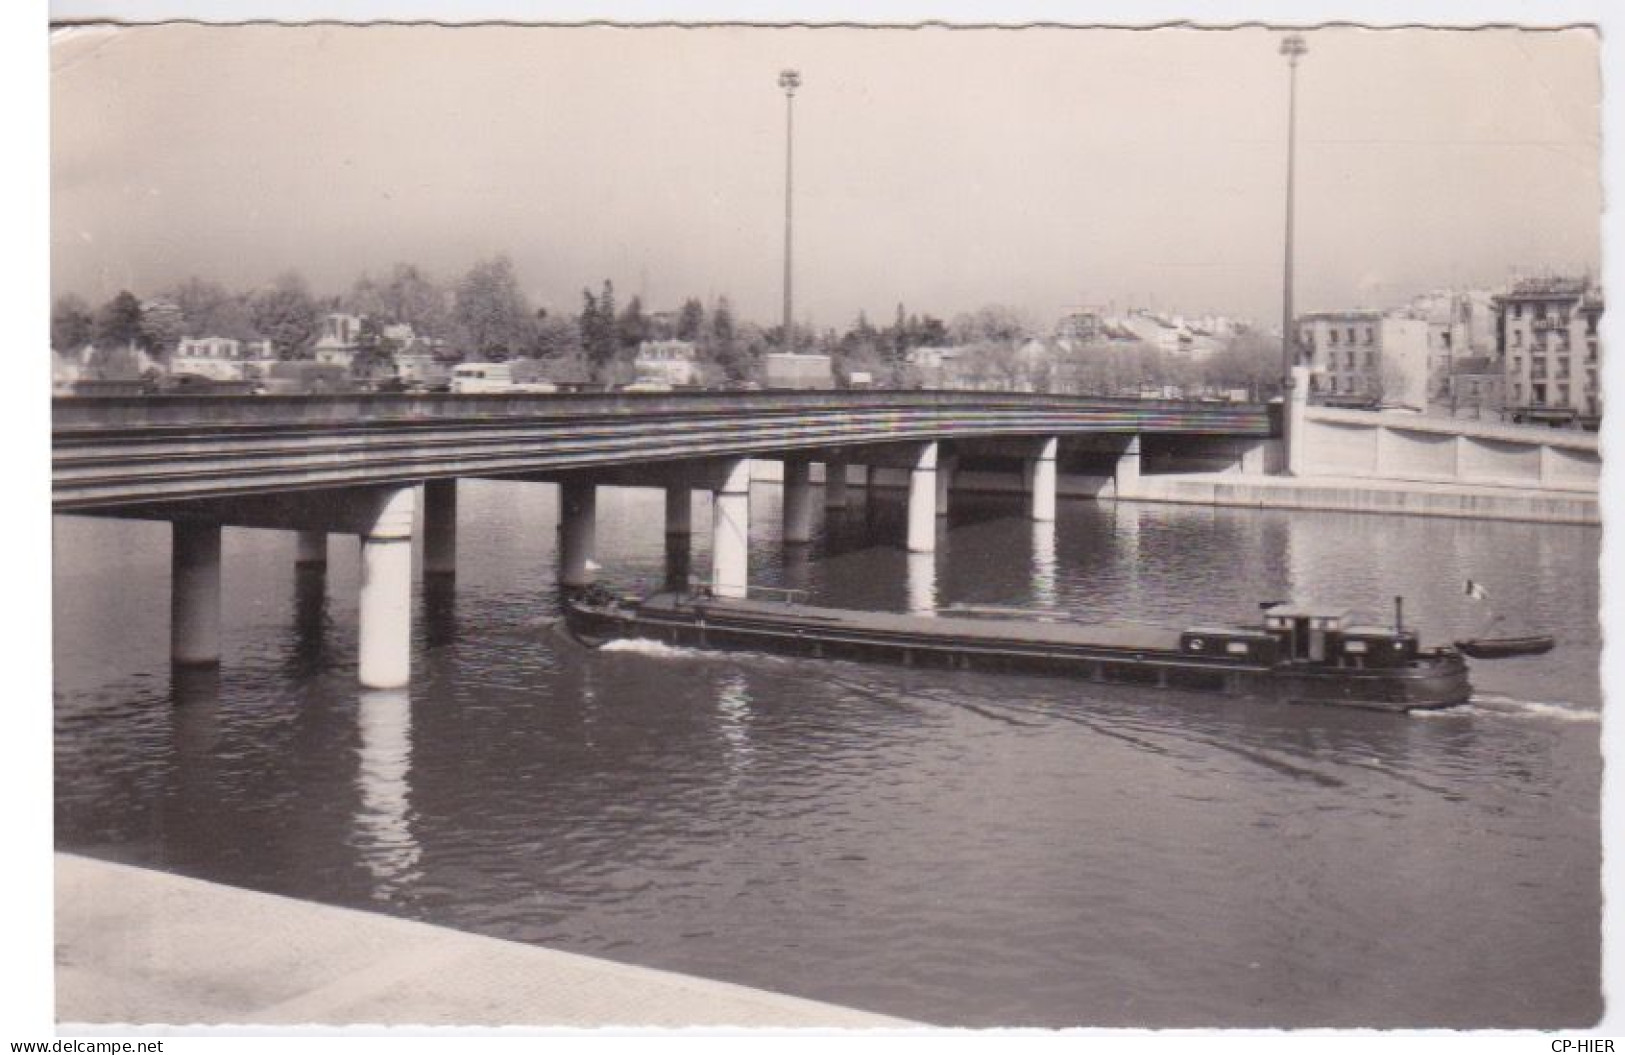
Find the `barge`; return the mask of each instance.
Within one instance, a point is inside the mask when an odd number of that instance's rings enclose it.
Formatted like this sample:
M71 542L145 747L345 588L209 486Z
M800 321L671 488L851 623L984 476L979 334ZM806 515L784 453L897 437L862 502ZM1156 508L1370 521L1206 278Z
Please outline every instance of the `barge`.
M641 599L594 588L565 600L565 622L572 636L591 648L619 639L643 639L689 648L759 652L892 663L953 670L1006 671L1069 676L1096 683L1158 687L1294 703L1326 703L1393 711L1447 707L1467 702L1471 694L1466 661L1455 647L1423 648L1416 631L1405 628L1397 610L1393 627L1360 625L1346 612L1278 604L1265 607L1260 625L1217 625L1175 629L1130 623L1076 623L1057 614L988 619L957 615L911 615L809 606L793 601L720 598L703 591L660 593Z

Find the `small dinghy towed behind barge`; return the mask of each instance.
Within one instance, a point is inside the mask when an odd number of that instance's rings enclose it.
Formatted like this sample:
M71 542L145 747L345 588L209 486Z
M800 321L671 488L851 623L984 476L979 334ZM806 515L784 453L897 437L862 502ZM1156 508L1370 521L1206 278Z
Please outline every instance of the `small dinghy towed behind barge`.
M1554 648L1554 638L1548 635L1531 635L1518 637L1486 638L1475 638L1455 641L1455 647L1465 655L1477 659L1495 659L1544 654Z
M1263 625L1195 627L1183 630L1119 623L1086 624L1040 619L981 619L950 615L910 615L816 607L793 602L717 598L706 592L660 593L641 600L594 588L565 600L566 625L574 637L593 648L617 639L646 639L690 648L765 652L977 671L1010 671L1071 676L1092 682L1162 687L1296 703L1312 702L1399 711L1465 704L1471 693L1465 660L1455 647L1423 649L1415 632L1405 628L1397 609L1394 627L1354 625L1346 612L1279 605L1265 607Z

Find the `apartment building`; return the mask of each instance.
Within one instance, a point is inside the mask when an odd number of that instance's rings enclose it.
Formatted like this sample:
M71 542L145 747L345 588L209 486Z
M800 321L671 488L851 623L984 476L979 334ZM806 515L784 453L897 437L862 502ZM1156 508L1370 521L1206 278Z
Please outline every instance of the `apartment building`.
M1311 391L1323 398L1354 400L1422 408L1428 403L1430 366L1428 321L1367 308L1338 311L1314 312L1297 317L1299 348L1311 370Z
M1506 408L1515 417L1537 420L1576 419L1594 421L1602 414L1602 395L1599 382L1601 362L1599 322L1604 306L1601 288L1587 278L1548 277L1521 281L1495 299L1498 312L1498 349L1504 363Z

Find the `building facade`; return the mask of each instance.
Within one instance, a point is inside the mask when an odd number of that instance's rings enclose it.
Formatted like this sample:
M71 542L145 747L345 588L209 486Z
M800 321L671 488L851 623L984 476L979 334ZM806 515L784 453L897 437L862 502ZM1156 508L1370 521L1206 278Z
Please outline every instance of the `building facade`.
M1297 318L1299 346L1311 370L1311 391L1328 401L1347 400L1421 408L1428 404L1431 360L1427 320L1388 314L1371 308L1340 311L1310 313Z
M1496 297L1499 351L1504 364L1506 411L1514 417L1536 420L1570 419L1593 423L1601 418L1603 402L1600 384L1601 354L1599 324L1604 305L1600 287L1586 278L1545 278L1520 281L1507 292Z
M834 377L830 356L822 354L794 353L768 353L763 358L763 375L765 387L784 389L828 389L834 387Z
M642 341L632 362L637 381L670 385L674 387L696 385L702 380L694 342L679 340Z
M172 374L196 374L220 381L257 380L266 376L270 364L276 361L274 346L270 340L240 340L215 336L200 337L182 337L170 358L169 369Z
M322 318L320 336L313 347L313 360L320 364L350 368L357 354L362 325L362 317L341 313L329 313Z
M1462 372L1457 366L1464 360L1478 360L1497 355L1497 313L1492 293L1480 290L1441 290L1423 294L1413 299L1399 314L1426 321L1428 329L1429 363L1429 398L1436 402L1445 401L1452 393L1453 377ZM1471 365L1476 369L1482 364L1475 362Z
M405 384L416 384L432 386L449 384L451 373L450 367L428 352L409 351L396 353L394 357L398 380Z

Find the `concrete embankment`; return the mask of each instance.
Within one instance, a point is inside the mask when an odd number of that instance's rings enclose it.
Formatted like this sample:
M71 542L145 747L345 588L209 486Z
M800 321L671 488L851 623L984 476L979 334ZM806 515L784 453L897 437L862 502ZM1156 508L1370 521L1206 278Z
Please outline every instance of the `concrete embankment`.
M1121 492L1112 476L1059 475L1056 492L1063 498L1120 499L1181 504L1380 513L1552 523L1600 524L1598 493L1593 487L1541 487L1514 483L1460 483L1337 475L1282 476L1232 472L1154 473L1135 475ZM955 473L954 488L966 492L1022 494L1027 485L1019 474L978 471ZM905 470L883 469L867 478L861 468L849 472L849 485L860 488L867 482L886 489L905 489L909 479ZM753 462L753 479L775 483L781 478L777 461ZM813 480L822 481L822 472L814 471Z
M354 910L329 907L61 853L56 858L57 1019L63 1023L152 1025L372 1025L592 1027L711 1027L909 1029L916 1023L729 984L626 965Z
M1131 500L1226 506L1381 513L1577 524L1600 524L1600 510L1596 492L1405 481L1387 481L1341 477L1285 477L1233 474L1169 474L1141 476L1130 493L1120 496Z

